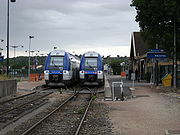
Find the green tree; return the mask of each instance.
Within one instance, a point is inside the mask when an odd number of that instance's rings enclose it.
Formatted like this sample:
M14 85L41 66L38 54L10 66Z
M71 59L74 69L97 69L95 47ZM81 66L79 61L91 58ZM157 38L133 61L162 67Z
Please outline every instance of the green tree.
M177 40L178 38L177 45L177 52L180 52L180 32L178 28L180 28L180 1L178 0L132 0L132 2L131 6L136 8L135 9L137 10L136 21L139 23L140 29L142 33L143 38L150 44L149 48L155 48L155 45L158 44L160 49L161 48L162 48L166 50L170 56L172 56L173 48L174 25L174 21L176 21L177 29ZM178 58L180 58L179 54L178 53Z
M113 70L113 74L116 75L120 75L121 71L121 68L120 63L123 61L119 59L113 59L115 60L111 60L110 64Z
M10 58L10 67L13 69L20 69L24 68L27 69L28 67L28 62L29 58L26 56L18 56L20 57L16 57L14 60L14 58ZM41 56L37 56L38 64L39 65L44 65L46 57L44 56L39 57ZM4 62L1 62L0 65L1 69L3 67L1 66L6 66L6 62L7 62L5 58ZM35 57L31 57L31 65L35 63L34 62Z

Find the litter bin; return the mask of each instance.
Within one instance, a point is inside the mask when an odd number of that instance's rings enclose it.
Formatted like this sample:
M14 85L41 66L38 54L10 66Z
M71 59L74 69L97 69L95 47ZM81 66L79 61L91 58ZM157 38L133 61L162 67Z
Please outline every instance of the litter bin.
M171 86L172 76L170 74L166 74L161 80L162 80L163 86Z

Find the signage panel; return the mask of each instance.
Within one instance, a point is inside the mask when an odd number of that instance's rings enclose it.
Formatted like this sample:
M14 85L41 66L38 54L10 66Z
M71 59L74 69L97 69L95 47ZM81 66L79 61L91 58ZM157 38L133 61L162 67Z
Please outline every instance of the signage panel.
M167 58L167 54L165 53L147 53L147 58Z
M164 52L164 50L162 49L150 49L150 52Z

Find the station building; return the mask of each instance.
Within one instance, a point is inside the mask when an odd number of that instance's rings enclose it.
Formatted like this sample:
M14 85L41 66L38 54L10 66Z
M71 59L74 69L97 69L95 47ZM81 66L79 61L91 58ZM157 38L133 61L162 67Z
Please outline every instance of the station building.
M137 72L140 80L147 80L148 82L152 81L151 82L155 83L156 79L155 79L156 77L154 76L157 76L159 82L161 83L161 79L166 75L169 74L173 75L173 60L168 57L168 53L167 56L167 58L155 58L157 59L148 58L147 56L150 49L155 49L153 48L149 48L148 44L142 37L140 32L133 32L131 35L131 43L130 54L130 58L129 71L132 72ZM177 61L178 66L177 71L177 82L180 87L180 61ZM158 60L158 64L156 69L155 67L156 67L155 65ZM163 49L162 47L161 49Z

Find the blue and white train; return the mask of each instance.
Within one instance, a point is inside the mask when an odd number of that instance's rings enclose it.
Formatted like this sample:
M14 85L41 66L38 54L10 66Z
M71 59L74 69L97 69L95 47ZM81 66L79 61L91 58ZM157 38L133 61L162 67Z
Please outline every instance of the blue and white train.
M90 51L85 53L84 53L81 59L80 66L79 77L80 75L80 83L83 85L104 85L104 80L103 63L102 58L100 54L96 52L92 51Z
M55 50L51 52L47 56L45 64L44 76L46 84L46 85L51 86L64 86L69 85L78 81L79 81L79 71L80 59L77 57L63 50Z

